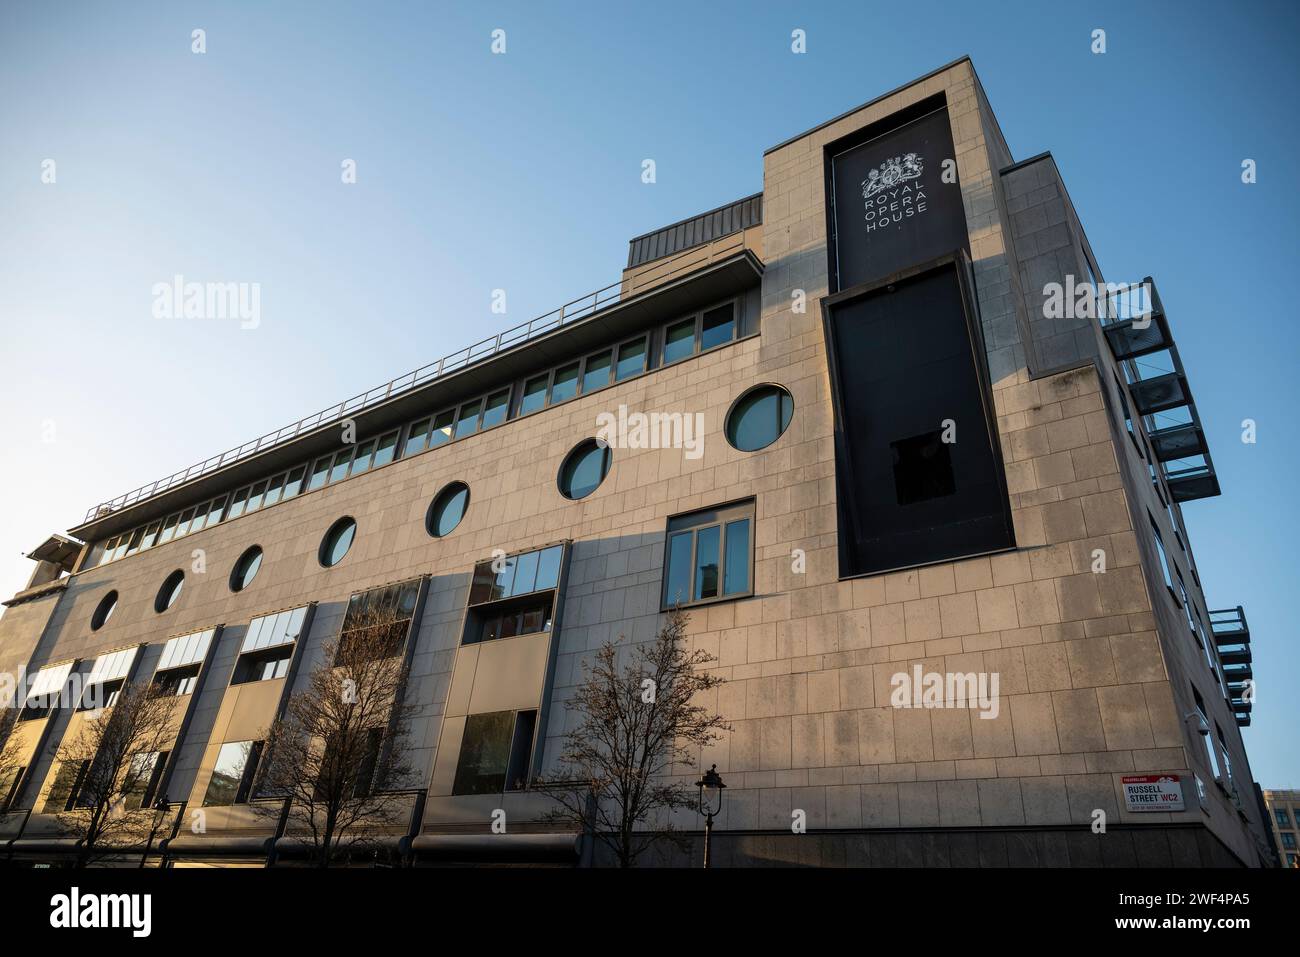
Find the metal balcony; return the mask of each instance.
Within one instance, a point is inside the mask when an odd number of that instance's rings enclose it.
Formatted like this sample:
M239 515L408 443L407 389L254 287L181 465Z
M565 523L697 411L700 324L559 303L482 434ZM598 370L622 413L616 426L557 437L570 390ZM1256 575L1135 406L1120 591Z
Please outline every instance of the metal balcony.
M1099 310L1103 335L1126 377L1136 413L1141 416L1155 459L1159 462L1171 495L1178 503L1219 495L1221 491L1200 417L1154 281L1148 276L1140 286L1108 290Z
M1249 625L1241 605L1234 608L1209 611L1210 629L1217 647L1231 707L1238 726L1250 726L1253 703L1245 698L1253 680Z
M1132 300L1130 296L1120 297L1109 292L1102 301L1103 331L1113 354L1120 360L1133 359L1167 349L1172 343L1168 322L1153 282L1148 276L1142 288L1147 295L1138 297L1138 309L1128 305Z

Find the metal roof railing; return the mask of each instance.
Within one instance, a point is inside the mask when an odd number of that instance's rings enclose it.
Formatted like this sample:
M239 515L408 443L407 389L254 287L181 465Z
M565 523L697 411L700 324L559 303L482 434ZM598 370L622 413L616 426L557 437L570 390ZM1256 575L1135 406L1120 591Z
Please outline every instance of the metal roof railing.
M567 325L586 318L638 292L644 285L656 285L733 254L744 247L743 234L737 233L731 243L689 249L665 261L649 275L625 277L568 302L540 316L425 365L380 385L262 436L90 508L85 515L85 523L146 500L165 491L295 439L321 427L340 422L368 408L462 370Z

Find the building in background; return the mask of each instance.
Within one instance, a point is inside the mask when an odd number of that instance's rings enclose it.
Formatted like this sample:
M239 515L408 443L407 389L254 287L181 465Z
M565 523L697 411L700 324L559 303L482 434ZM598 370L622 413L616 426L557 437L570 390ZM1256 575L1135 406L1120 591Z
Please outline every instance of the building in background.
M529 783L554 761L581 666L606 639L649 640L672 604L689 610L691 642L714 655L723 684L711 702L733 730L702 757L728 784L712 847L718 865L1258 866L1271 856L1241 732L1251 721L1251 653L1244 611L1209 606L1182 518L1183 506L1221 492L1169 315L1149 278L1103 276L1051 154L1013 159L969 60L964 58L766 151L763 192L632 239L623 276L599 291L252 442L92 508L78 526L36 548L37 573L0 618L0 670L33 675L19 724L24 770L9 786L0 853L25 862L66 855L53 816L75 803L79 772L54 760L77 711L39 707L39 694L83 673L102 683L154 682L178 697L175 744L156 755L147 801L164 801L177 826L141 853L175 864L259 863L289 839L262 813L252 783L267 726L358 608L382 609L410 664L418 785L390 848L406 862L533 861L600 863L587 842L544 821L549 799ZM896 694L902 682L930 677L987 691L977 707ZM654 441L595 441L603 416L659 415ZM699 843L662 863L699 861ZM511 822L506 834L491 833L497 810ZM203 808L202 832L179 825Z
M1300 791L1292 790L1263 790L1263 798L1271 819L1270 823L1279 858L1284 867L1293 869L1300 867L1300 820L1297 816L1300 812Z

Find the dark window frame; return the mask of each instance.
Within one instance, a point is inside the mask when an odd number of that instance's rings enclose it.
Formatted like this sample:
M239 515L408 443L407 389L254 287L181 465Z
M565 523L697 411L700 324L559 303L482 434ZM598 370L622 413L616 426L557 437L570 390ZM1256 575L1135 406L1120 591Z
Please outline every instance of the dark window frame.
M677 607L688 608L709 605L753 597L755 586L756 558L755 554L757 503L756 498L737 500L709 508L690 511L669 517L666 523L663 564L661 571L661 613ZM690 593L694 595L699 530L719 528L718 553L718 595L679 601L669 595L672 543L676 536L690 532L691 544L688 566L690 578ZM748 564L747 589L729 593L725 591L728 543L727 528L730 524L748 519Z

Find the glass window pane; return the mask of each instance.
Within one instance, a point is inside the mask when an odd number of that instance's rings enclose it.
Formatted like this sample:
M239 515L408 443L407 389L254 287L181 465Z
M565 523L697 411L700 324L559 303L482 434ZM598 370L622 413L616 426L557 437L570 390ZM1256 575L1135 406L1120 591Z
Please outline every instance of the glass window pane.
M788 392L778 386L763 386L754 389L742 397L727 417L726 432L728 440L733 447L741 451L756 451L769 445L782 435L790 423L793 411L793 401Z
M182 513L174 535L178 538L188 533L191 521L194 513L194 509L188 509Z
M571 364L556 370L554 382L551 391L550 402L553 404L568 400L575 396L577 392L579 369L579 363L575 362Z
M694 532L686 531L670 535L668 550L668 564L664 599L667 606L689 603L693 599L691 588L691 550Z
M141 544L141 550L152 547L157 541L161 527L161 523L154 523L147 528L144 534ZM216 514L219 516L224 499L219 499L214 505L216 509ZM209 519L210 525L214 521L210 514Z
M271 480L267 488L263 502L264 507L276 504L281 498L284 486L286 476L280 475Z
M542 374L527 381L524 387L520 407L520 416L541 408L545 405L546 392L549 379L549 374Z
M540 591L557 587L563 549L563 545L556 545L545 549L540 553L536 579L534 590Z
M724 575L723 593L728 595L746 592L749 588L750 553L749 540L749 519L744 519L726 523Z
M393 431L379 438L372 465L376 468L391 462L394 458L399 432Z
M539 556L538 552L534 551L523 554L517 557L513 593L517 595L526 594L535 590L535 585Z
M429 417L413 423L410 427L407 439L404 445L403 456L409 456L425 450L428 446L430 427L432 421Z
M458 795L499 793L503 791L514 725L514 713L509 710L486 714L470 715L466 720L452 793Z
M220 806L234 804L248 759L251 750L252 742L228 742L222 745L203 802L205 806Z
M178 515L171 515L165 520L159 541L163 543L170 541L174 536L176 531L176 527L179 517ZM242 511L242 500L237 497ZM243 494L246 496L248 490L243 490Z
M513 585L516 560L513 556L499 561L493 588L492 595L493 600L511 596L513 592Z
M316 490L324 486L328 477L330 462L330 458L327 456L317 460L314 466L308 485L308 491Z
M616 379L620 381L643 372L645 368L646 350L646 341L644 338L624 344L619 348L616 372Z
M591 442L571 453L561 467L560 489L570 499L580 499L592 493L601 484L609 469L609 449L595 442Z
M455 483L440 492L432 505L428 525L428 532L438 538L449 534L457 527L464 516L469 498L469 488L462 483Z
M708 349L732 340L735 334L734 307L732 303L722 306L705 313L702 318L701 349Z
M351 460L353 449L346 449L337 453L334 458L334 462L329 477L329 482L334 483L339 481L346 477L349 464Z
M349 475L357 475L363 473L370 468L376 441L372 439L365 442L358 446Z
M246 512L251 512L261 507L267 483L264 481L256 484L252 487L246 507Z
M306 466L299 466L289 473L283 494L283 498L287 499L296 496L301 490L302 482L305 475Z
M480 411L482 406L482 399L462 405L453 436L458 439L478 431Z
M665 339L663 363L668 364L690 356L694 353L695 321L693 317L668 327Z
M698 530L697 536L694 583L695 598L702 599L718 596L719 548L720 526L712 526Z
M605 352L588 357L583 375L582 390L585 393L609 384L611 367L611 352Z
M481 428L485 429L504 422L507 415L510 395L509 390L502 390L488 398L486 407L484 411Z
M455 416L454 408L438 414L435 418L430 440L430 448L443 444L451 439Z

